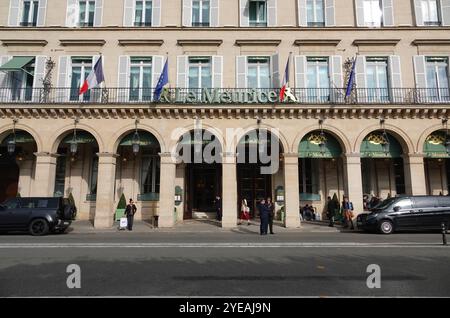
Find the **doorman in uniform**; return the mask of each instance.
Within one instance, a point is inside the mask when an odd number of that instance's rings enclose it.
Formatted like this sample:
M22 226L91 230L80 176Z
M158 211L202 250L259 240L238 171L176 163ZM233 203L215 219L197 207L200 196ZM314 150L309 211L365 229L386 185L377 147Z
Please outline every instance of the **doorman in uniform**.
M268 226L269 222L269 208L268 208L264 199L262 199L259 204L260 222L261 220L260 229L260 235L267 235Z

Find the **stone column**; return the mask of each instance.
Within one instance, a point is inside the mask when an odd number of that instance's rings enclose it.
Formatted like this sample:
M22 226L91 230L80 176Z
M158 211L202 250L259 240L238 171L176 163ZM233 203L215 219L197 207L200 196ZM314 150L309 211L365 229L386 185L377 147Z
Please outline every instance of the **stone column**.
M32 195L37 197L42 196L44 197L53 196L54 189L54 185L56 173L56 167L57 159L58 155L45 152L41 152L39 153L35 153L36 159L36 168L34 182L33 186Z
M404 160L406 194L411 195L427 195L425 174L424 161L423 155L411 154L407 156L404 156L403 160Z
M113 223L115 210L114 203L115 199L114 190L115 183L116 163L117 154L109 153L98 153L99 160L98 165L98 179L97 183L96 206L94 224L95 228L107 228L112 227Z
M298 162L298 153L285 153L284 156L284 165L285 203L285 211L286 215L284 223L285 227L289 228L293 228L300 227L299 206L300 202L299 191L299 185Z
M22 161L18 161L20 171L19 178L18 191L22 197L28 197L32 195L32 182L34 166L34 161L31 157L31 159L27 158L27 159Z
M363 203L362 176L361 169L361 161L360 154L347 154L344 160L345 182L345 195L349 196L349 200L353 203L355 217L360 213L364 212Z
M161 162L160 169L160 190L159 205L159 209L158 216L159 214L158 227L173 227L175 223L174 215L175 201L174 203L175 195L175 183L176 163L171 153L168 152L164 153L160 153Z
M230 152L222 153L222 212L223 210L222 219L222 228L232 228L237 226L238 211L237 182L237 173L236 160L237 156L236 153Z

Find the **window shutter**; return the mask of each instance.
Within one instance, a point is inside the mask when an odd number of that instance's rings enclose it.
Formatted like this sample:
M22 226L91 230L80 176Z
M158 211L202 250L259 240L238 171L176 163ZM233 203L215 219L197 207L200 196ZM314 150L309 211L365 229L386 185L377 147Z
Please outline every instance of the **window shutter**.
M69 56L60 56L59 61L59 70L57 84L58 91L57 98L58 102L68 102L70 83L70 75L69 73L71 69L71 57Z
M449 26L450 24L450 0L441 0L441 4L442 20L442 25L447 26Z
M119 101L124 102L128 101L128 96L129 78L130 60L129 56L127 56L121 55L123 56L119 56L118 77L118 88L119 92L118 93Z
M2 88L2 89L7 87L10 86L8 82L9 73L0 71L0 88ZM0 56L0 66L1 66L8 62L12 57L10 56ZM0 94L0 97L5 98L3 90Z
M272 84L272 88L280 88L280 79L279 60L279 54L275 54L271 56L271 68Z
M329 65L331 81L331 88L338 88L340 89L344 87L343 82L342 61L342 57L338 55L336 55L330 57L330 65Z
M66 27L76 27L77 25L79 13L79 7L77 1L78 0L67 0L67 4L66 21Z
M307 61L306 56L295 56L295 80L296 96L301 102L306 100L307 92Z
M20 0L10 0L8 26L19 26L20 18Z
M247 56L237 56L236 59L236 84L237 88L247 88Z
M158 27L161 26L161 0L153 0L152 3L152 26Z
M325 0L325 25L328 26L334 26L336 25L335 18L335 1L333 0Z
M102 25L103 4L103 0L96 0L95 5L94 23L94 27L98 27Z
M389 63L390 81L391 95L394 102L402 102L403 98L402 83L401 69L401 65L400 56L396 56L394 55L389 57Z
M213 78L212 85L213 88L223 88L223 56L213 56L212 59L212 74Z
M43 26L45 25L46 9L47 4L47 0L39 0L38 12L37 25L38 26Z
M180 89L184 89L188 87L188 78L187 80L188 74L188 56L184 55L182 56L178 56L177 59L177 88Z
M366 74L365 69L366 71L366 60L365 56L357 56L356 60L355 75L355 79L357 91L358 101L363 102L366 100L366 95L367 97L366 91L367 87Z
M243 27L248 27L249 25L249 0L239 0L240 2L240 26Z
M267 0L267 25L270 26L276 26L277 24L277 0Z
M183 19L182 17L184 27L191 27L192 25L192 0L183 0L183 15L182 13Z
M163 70L165 60L164 56L153 56L152 59L152 80L151 85L153 91L155 89L160 77ZM152 93L152 97L153 99L153 95Z
M45 74L47 56L36 56L35 59L34 77L33 80L33 100L34 102L38 102L40 97L40 91L43 87L43 81Z
M357 26L365 26L364 15L364 11L363 0L355 0L356 2L356 18Z
M134 8L135 0L125 0L124 3L124 9L123 26L129 27L134 25L133 16L134 18Z
M419 26L424 26L423 16L421 4L421 0L414 0L415 11L416 25Z
M394 13L393 0L384 0L382 1L383 11L383 26L394 26Z
M426 67L425 56L421 55L417 56L414 56L414 66L415 76L416 88L419 89L426 89L427 87L426 71Z
M298 12L299 22L299 26L304 27L308 26L307 25L307 7L306 0L298 0Z
M219 25L220 10L219 9L219 0L211 0L210 3L210 26L213 27L218 27Z

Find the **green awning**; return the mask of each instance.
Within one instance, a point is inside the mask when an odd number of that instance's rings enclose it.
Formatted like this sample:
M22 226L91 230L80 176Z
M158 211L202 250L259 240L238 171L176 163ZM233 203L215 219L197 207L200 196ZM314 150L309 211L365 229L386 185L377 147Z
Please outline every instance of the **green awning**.
M446 133L442 131L436 131L427 137L423 147L423 151L425 155L425 157L436 158L449 158L450 156L447 151L445 145L447 138Z
M325 133L321 137L320 132L316 131L309 134L303 138L299 145L298 152L300 158L336 158L342 155L342 151L341 147L339 143L331 134ZM320 147L321 141L323 142L324 146L322 148ZM326 139L322 141L322 138Z
M384 139L382 131L376 131L368 135L363 141L360 148L361 158L400 158L403 152L400 144L395 137L388 133L387 134L389 145L389 150L387 154L383 148L383 144L386 142Z
M7 72L19 71L23 71L30 74L31 73L26 70L25 71L25 66L32 62L35 58L36 57L30 56L17 56L19 57L14 57L6 63L4 65L0 66L0 71Z
M34 143L35 141L31 134L25 131L16 131L15 136L15 141L17 144L26 143ZM6 144L14 139L14 135L12 133L7 136L7 137L3 139L2 144Z
M90 133L83 131L77 131L76 136L76 143L78 144L82 144L97 143L95 139ZM63 139L62 143L69 144L73 143L74 142L73 138L74 136L73 132L69 134Z
M155 136L154 135L148 132L144 131L140 131L138 132L139 134L140 146L148 146L159 147L159 143ZM119 145L122 146L132 146L133 142L134 132L125 136L121 141Z
M215 136L212 134L203 130L202 134L196 137L194 137L194 133L193 132L184 134L180 139L179 144L180 145L194 145L198 144L205 145L209 144L213 142L217 142Z

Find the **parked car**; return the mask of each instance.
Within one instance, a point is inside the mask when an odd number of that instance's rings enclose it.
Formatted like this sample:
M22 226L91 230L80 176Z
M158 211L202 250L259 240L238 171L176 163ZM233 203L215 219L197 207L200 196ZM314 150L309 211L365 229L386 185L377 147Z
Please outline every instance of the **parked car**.
M447 228L450 224L450 196L402 196L400 197L390 198L383 201L374 208L369 213L365 213L358 215L357 220L358 227L367 231L378 231L384 234L390 234L395 231L408 230L436 230L440 229L443 222Z
M67 199L54 197L19 197L8 199L0 205L0 231L27 231L32 235L38 236L47 234L50 232L64 232L70 225L76 216L76 208Z

